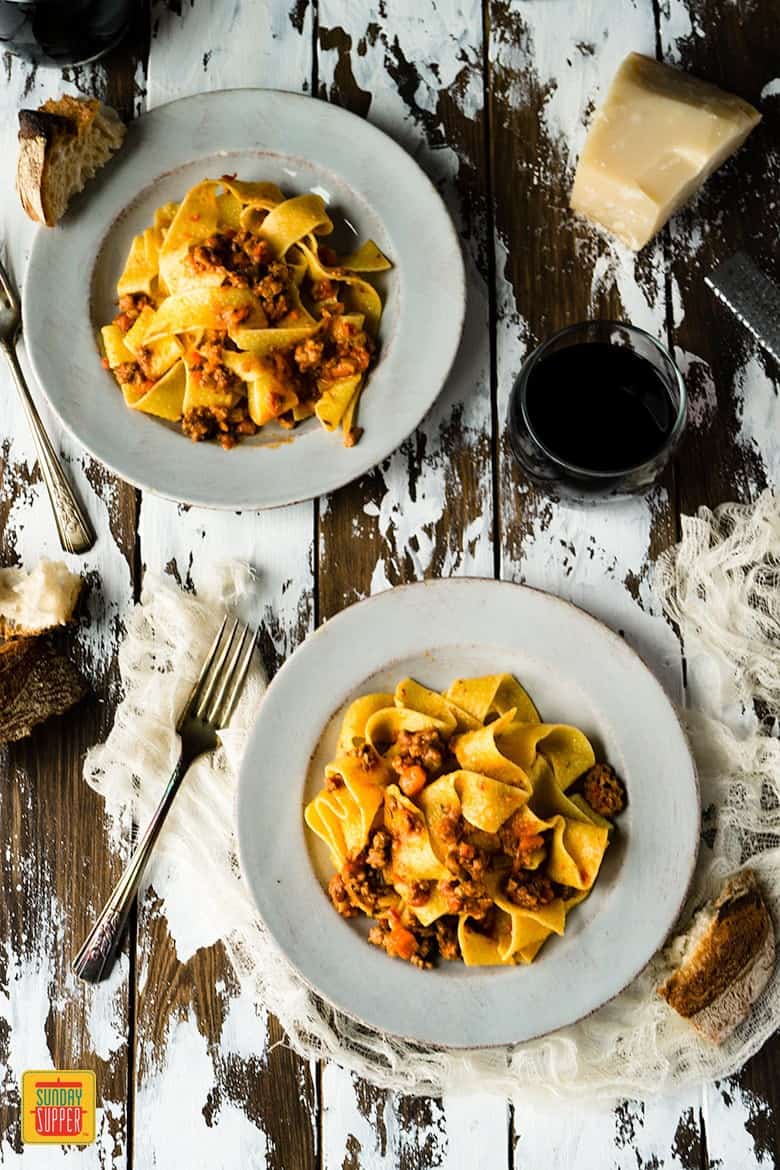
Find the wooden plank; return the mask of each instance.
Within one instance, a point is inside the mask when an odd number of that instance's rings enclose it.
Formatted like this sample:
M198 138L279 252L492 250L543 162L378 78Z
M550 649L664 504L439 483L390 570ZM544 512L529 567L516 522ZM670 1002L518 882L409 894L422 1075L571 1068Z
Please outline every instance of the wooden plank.
M672 300L671 337L691 395L691 426L679 460L678 479L681 511L690 513L703 504L712 506L729 499L752 499L765 485L780 486L780 418L778 369L706 289L703 278L721 260L743 248L776 279L780 279L780 255L777 250L776 196L780 165L780 107L776 49L780 35L780 13L774 4L721 5L714 0L669 0L659 11L660 46L665 59L743 96L761 109L763 121L734 159L710 179L699 197L670 222ZM704 1105L707 1151L713 1165L750 1167L777 1164L780 1154L777 1086L780 1081L780 1043L774 1036L738 1077L705 1092Z
M440 189L461 235L468 269L469 300L464 341L452 375L440 399L418 432L372 473L320 503L319 594L321 616L325 619L356 599L398 583L431 576L493 575L490 376L486 210L481 4L474 0L443 7L431 1L357 6L343 0L319 0L319 94L366 116L399 141L420 163ZM325 1168L438 1165L500 1168L507 1163L507 1113L504 1101L482 1095L440 1101L386 1094L333 1066L322 1075L322 1147Z
M479 0L465 0L452 12L432 2L372 3L359 8L342 0L321 0L319 7L319 94L366 116L387 131L416 158L441 190L461 235L468 272L468 310L463 342L449 383L421 428L377 469L320 503L320 603L324 618L358 598L394 584L430 576L493 575L490 427L490 361L487 291L487 241L485 213L481 21Z
M101 802L82 781L82 761L85 750L108 734L116 696L115 650L123 618L132 601L136 492L112 477L53 422L44 408L52 440L62 453L97 530L98 543L85 558L64 557L87 577L88 588L84 618L61 641L91 687L76 716L51 720L23 742L0 750L0 838L6 843L0 864L5 895L0 904L0 1161L9 1166L21 1164L19 1080L25 1068L87 1067L97 1071L98 1110L97 1142L80 1153L85 1167L123 1166L127 1160L127 1039L129 1032L129 964L125 953L109 982L93 989L80 984L69 972L71 958L120 873L130 825L108 826ZM0 372L0 483L0 563L33 565L41 555L63 558L25 421L4 363ZM140 21L108 66L69 72L67 80L52 70L38 71L6 55L6 84L0 97L4 158L16 158L16 111L21 105L32 106L63 91L100 95L115 104L123 116L130 114L144 48ZM8 183L0 207L1 237L7 242L9 263L20 282L34 233ZM45 1164L60 1164L68 1150L49 1146Z
M159 869L153 869L139 920L139 974L135 1164L139 1168L180 1164L211 1169L240 1165L304 1169L314 1165L317 1136L315 1088L310 1069L284 1046L278 1026L265 1008L239 992L221 946L205 933L186 890ZM305 505L262 514L232 514L185 508L145 495L138 531L145 570L172 575L187 588L198 587L216 563L238 557L258 569L257 614L263 625L263 656L271 674L312 626L313 507ZM272 5L200 3L154 10L147 97L150 105L191 93L245 85L305 90L311 83L312 13L307 2Z
M491 149L496 212L497 350L498 419L503 429L509 391L528 351L559 327L592 317L627 319L665 339L666 303L662 248L651 248L637 261L622 247L605 242L568 212L568 193L588 120L624 54L633 49L654 55L655 21L651 2L620 5L619 20L610 1L581 5L570 0L552 5L535 0L520 6L497 0L490 4ZM650 559L676 537L672 475L647 498L625 504L578 508L549 501L525 480L502 442L499 484L502 576L540 587L572 600L617 630L642 654L675 699L681 695L681 666L678 642L662 618L650 584ZM698 1167L700 1095L681 1094L672 1101L601 1112L578 1107L557 1113L551 1150L549 1112L517 1110L512 1121L516 1170L540 1164L543 1141L549 1165Z

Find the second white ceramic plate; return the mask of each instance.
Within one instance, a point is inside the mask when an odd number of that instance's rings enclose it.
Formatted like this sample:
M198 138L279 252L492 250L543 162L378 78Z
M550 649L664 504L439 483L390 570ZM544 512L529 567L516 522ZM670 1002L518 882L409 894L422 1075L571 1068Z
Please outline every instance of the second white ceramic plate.
M331 104L294 94L259 90L234 90L193 96L158 108L130 125L122 151L74 203L60 226L37 232L24 288L23 311L26 342L34 373L61 421L94 456L132 484L182 502L232 509L266 508L317 496L343 485L384 459L415 429L439 393L457 351L465 308L464 268L457 236L438 193L418 165L393 141L369 123ZM155 208L170 200L179 200L197 181L232 171L245 180L274 180L289 195L314 190L325 198L346 251L371 236L395 265L378 283L386 305L379 334L380 355L362 394L358 420L365 433L355 448L344 448L340 434L326 434L314 419L291 433L272 426L227 453L214 443L193 444L174 425L128 409L111 374L101 368L96 338L99 328L115 316L116 285L133 236L151 223Z
M347 609L308 638L282 668L267 692L243 761L237 810L242 867L262 917L286 956L309 984L339 1008L378 1029L426 1043L462 1047L508 1044L544 1034L582 1018L622 990L664 942L684 901L697 856L700 815L696 770L676 714L659 683L624 641L588 615L551 595L511 584L477 579L450 579L397 588ZM346 704L369 690L389 690L407 674L439 690L459 676L512 672L529 691L546 721L571 723L586 731L600 757L613 764L627 784L629 802L591 897L570 916L564 936L550 940L530 967L468 969L458 963L444 963L434 971L421 971L390 957L365 941L366 921L340 919L323 888L332 872L325 847L304 828L303 807L322 785L324 763L333 758L338 726Z

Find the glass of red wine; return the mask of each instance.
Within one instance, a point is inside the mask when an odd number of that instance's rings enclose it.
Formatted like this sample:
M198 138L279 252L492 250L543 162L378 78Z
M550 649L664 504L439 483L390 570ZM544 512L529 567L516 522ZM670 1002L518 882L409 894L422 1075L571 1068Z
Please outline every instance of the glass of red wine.
M580 503L621 498L646 491L656 482L680 441L686 425L687 397L684 380L667 350L647 332L632 325L610 321L588 321L565 328L537 347L524 362L511 393L507 422L509 445L527 476L550 495Z
M136 0L0 0L0 51L8 51L36 64L63 67L82 64L99 58L119 42L129 26Z

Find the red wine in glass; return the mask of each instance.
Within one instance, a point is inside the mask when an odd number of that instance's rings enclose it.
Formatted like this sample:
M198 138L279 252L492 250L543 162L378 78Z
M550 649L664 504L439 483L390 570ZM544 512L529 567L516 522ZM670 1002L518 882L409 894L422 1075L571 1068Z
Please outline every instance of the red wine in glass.
M134 7L134 0L0 0L0 51L8 51L37 65L64 67L81 64L94 60L106 53L119 42L128 28Z
M686 423L687 397L682 377L668 352L646 331L620 322L590 321L564 329L542 344L526 359L511 393L507 424L509 442L516 459L528 478L554 496L580 502L619 498L647 490L658 479L680 440Z

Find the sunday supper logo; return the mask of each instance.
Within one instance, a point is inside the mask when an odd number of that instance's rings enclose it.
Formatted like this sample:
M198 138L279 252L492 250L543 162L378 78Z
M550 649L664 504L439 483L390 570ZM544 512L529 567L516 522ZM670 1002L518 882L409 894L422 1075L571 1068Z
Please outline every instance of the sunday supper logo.
M96 1091L95 1074L93 1070L31 1070L24 1073L22 1079L22 1138L25 1144L45 1143L50 1144L91 1144L95 1139Z

